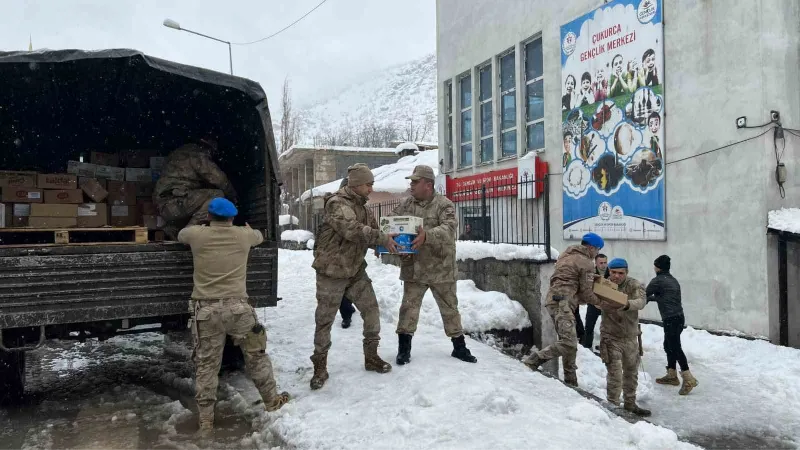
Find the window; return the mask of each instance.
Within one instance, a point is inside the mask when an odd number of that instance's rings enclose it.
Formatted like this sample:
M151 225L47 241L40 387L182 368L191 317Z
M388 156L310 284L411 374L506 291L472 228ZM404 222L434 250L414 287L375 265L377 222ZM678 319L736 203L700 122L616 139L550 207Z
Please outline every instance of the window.
M446 118L445 154L445 170L451 170L453 166L453 144L452 140L453 126L452 110L453 92L452 81L445 81L444 95Z
M516 156L517 152L516 106L516 84L515 61L515 53L512 51L499 57L500 67L500 81L499 85L501 94L500 98L501 116L501 139L500 143L502 157Z
M526 101L526 146L528 151L540 151L544 149L545 138L544 133L544 104L543 71L542 44L541 37L525 44L525 63Z
M462 77L459 81L461 107L460 116L461 133L460 136L460 154L459 167L466 167L472 165L472 154L473 150L472 141L472 96L471 75L467 75Z
M490 162L494 160L493 141L493 126L492 103L492 68L491 63L479 68L479 92L480 114L480 163Z

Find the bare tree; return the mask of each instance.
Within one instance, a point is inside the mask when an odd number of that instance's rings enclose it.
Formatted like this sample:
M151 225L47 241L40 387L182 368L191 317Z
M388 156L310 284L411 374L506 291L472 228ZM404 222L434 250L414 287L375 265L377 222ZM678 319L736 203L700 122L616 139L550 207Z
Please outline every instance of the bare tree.
M401 132L401 138L406 141L411 142L420 142L426 140L431 132L434 125L433 115L430 112L423 115L421 120L416 120L414 115L410 114L406 116Z
M294 111L292 103L290 84L287 76L284 82L282 90L281 107L282 107L280 127L280 152L282 153L286 151L299 140L301 125L301 119L296 111Z

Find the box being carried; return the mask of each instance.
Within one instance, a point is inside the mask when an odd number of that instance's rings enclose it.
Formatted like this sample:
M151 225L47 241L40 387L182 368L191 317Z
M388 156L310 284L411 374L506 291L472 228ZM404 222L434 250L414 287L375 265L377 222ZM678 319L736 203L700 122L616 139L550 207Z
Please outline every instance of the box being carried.
M595 295L602 298L619 304L626 305L628 301L628 297L625 293L618 291L618 285L605 278L601 277L596 279L593 285L593 291Z
M389 216L380 218L379 227L381 231L386 234L398 234L393 238L398 245L398 252L402 254L414 254L419 253L411 248L411 243L416 237L418 228L423 225L423 219L415 216ZM377 246L378 253L389 253L388 249L382 246Z

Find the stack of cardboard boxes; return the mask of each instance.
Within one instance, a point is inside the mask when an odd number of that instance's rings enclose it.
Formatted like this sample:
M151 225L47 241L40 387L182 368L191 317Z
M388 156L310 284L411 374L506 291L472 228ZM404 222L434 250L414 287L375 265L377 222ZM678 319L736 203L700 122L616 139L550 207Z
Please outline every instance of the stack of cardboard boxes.
M84 228L144 226L156 230L163 228L164 222L159 216L152 201L153 189L164 163L164 158L155 156L155 152L133 150L115 154L91 152L91 163L68 161L67 174L41 174L33 172L0 171L0 227L65 228L75 227Z

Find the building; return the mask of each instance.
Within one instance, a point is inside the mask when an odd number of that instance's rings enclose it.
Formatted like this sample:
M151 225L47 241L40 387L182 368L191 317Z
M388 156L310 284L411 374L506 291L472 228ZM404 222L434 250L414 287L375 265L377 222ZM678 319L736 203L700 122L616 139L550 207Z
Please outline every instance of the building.
M500 8L491 0L437 0L437 59L440 156L448 188L520 173L526 159L547 163L549 228L553 247L560 249L577 242L585 231L597 231L608 240L604 253L628 259L631 276L646 282L653 276L653 260L662 253L672 256L674 274L682 283L684 307L688 325L718 330L736 330L778 341L780 321L787 321L797 337L798 307L790 317L779 306L777 238L766 234L767 211L800 204L800 173L798 159L800 128L800 92L797 75L800 71L800 4L794 0L712 2L691 0L564 0L505 0ZM543 209L542 200L505 196L502 207L529 204L532 211ZM657 308L650 304L642 316L658 320ZM543 178L544 165L536 165L536 179ZM781 175L782 185L775 180L779 162ZM490 215L505 214L500 207Z

